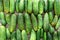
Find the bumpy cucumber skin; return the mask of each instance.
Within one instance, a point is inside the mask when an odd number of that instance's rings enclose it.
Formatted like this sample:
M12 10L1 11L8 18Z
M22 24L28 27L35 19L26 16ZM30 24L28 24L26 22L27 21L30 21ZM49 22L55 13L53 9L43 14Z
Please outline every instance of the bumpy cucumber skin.
M48 16L49 14L49 22L52 23L53 19L53 13L51 12L49 12Z
M49 27L49 22L48 13L45 13L44 18L44 30L47 31L48 31Z
M30 40L36 40L36 34L34 30L32 30L31 33Z
M14 14L11 15L11 20L9 28L9 31L12 32L15 30L16 26L16 15Z
M14 0L10 0L10 13L13 13L15 8L14 5L15 7L15 1Z
M10 33L7 27L6 30L6 36L8 40L10 37Z
M38 18L37 16L38 20L38 24L36 25L38 25L38 29L41 29L43 24L42 20L43 22L42 17L42 15L38 14Z
M31 14L32 25L34 30L37 31L38 27L37 29L37 20L34 14Z
M22 30L22 40L28 40L27 34L25 30Z
M32 13L32 0L28 0L28 4L27 9L28 13Z
M55 29L58 29L60 26L60 17L56 25Z
M0 40L6 40L6 32L5 29L6 31L5 26L1 25L0 25Z
M43 14L44 8L44 2L45 1L41 0L39 2L38 9L39 7L39 13L42 14Z
M46 32L44 32L44 40L47 40Z
M0 12L4 11L3 10L3 0L0 0Z
M3 1L4 5L4 12L7 13L10 11L10 7L9 2L11 0L5 0Z
M19 4L20 0L16 0L16 12L19 12Z
M20 30L24 30L24 22L23 15L24 14L20 13L18 15L18 27Z
M38 0L34 0L33 3L33 11L36 16L38 13L38 3L39 1Z
M40 40L40 32L41 34L40 29L38 29L36 38L38 39L36 40Z
M16 31L12 32L11 36L11 40L16 40L16 32L14 32Z
M24 0L20 0L19 5L19 11L22 12L24 11Z
M56 35L58 35L56 30L53 35L53 40L58 40L58 36Z
M59 9L60 5L60 0L54 0L54 8L55 14L59 16L60 14L60 7Z
M51 24L53 25L51 26L55 26L57 24L58 20L58 16L56 14Z
M27 12L28 4L28 0L24 0L25 8L26 13Z
M25 13L25 20L26 30L28 34L31 32L31 27L32 29L31 25L31 22L30 17L28 13Z
M43 34L44 32L42 28L40 31L40 36L42 39L44 35Z
M21 32L18 28L16 31L16 38L17 40L21 40Z
M5 17L3 16L5 16L3 12L0 12L0 22L2 25L6 25Z

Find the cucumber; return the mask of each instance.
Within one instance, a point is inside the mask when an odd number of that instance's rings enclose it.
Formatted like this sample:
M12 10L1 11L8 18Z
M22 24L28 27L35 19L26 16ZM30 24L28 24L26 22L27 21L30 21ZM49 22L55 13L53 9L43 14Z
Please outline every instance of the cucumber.
M60 17L56 25L55 29L58 29L60 26Z
M52 36L48 31L47 36L47 40L52 40Z
M39 1L38 0L34 0L33 3L33 11L36 16L38 13L38 3Z
M49 22L48 13L45 13L44 18L44 31L48 31L49 27Z
M44 32L44 38L42 39L47 40L46 32Z
M12 32L11 36L11 40L16 40L16 32L14 32L16 31Z
M16 12L19 12L19 4L20 0L16 0Z
M41 14L43 14L44 8L44 0L39 0L39 5L38 6L40 15Z
M56 30L53 35L53 40L58 40L58 35Z
M49 24L49 31L50 33L54 33L55 29L53 28L51 24Z
M21 32L18 28L16 31L16 40L21 40Z
M57 31L58 35L58 40L60 40L60 27Z
M38 25L38 29L41 29L43 25L42 15L38 14L38 18L37 16L38 20L38 24L36 25Z
M43 34L44 32L42 28L40 31L40 38L43 38L44 35Z
M28 40L27 34L25 30L22 30L22 40Z
M60 5L60 0L54 0L54 8L55 14L59 16L60 14L60 7L59 9Z
M37 38L35 39L40 40L40 36L42 36L40 34L41 32L39 28L36 34L38 35L36 36Z
M3 10L3 0L0 0L0 12L4 11Z
M13 13L15 9L15 0L10 0L10 13Z
M24 14L20 13L18 15L18 27L20 30L24 30L24 22L23 15Z
M36 40L36 34L34 30L32 30L31 33L30 40Z
M31 22L30 17L28 13L25 13L24 17L25 15L25 22L27 34L29 34L31 31L31 27L32 29L31 24Z
M12 32L15 30L16 26L16 15L14 14L11 15L11 20L9 28L9 31Z
M0 40L6 40L6 32L5 29L6 31L5 26L1 25L0 25Z
M49 12L48 16L49 14L49 22L52 23L53 19L53 13L51 12Z
M3 1L4 5L4 12L7 13L10 11L10 5L9 4L10 0L5 0Z
M8 40L10 37L10 33L7 27L6 30L6 36Z
M44 11L47 12L48 8L48 0L44 0L44 4L45 8L44 6Z
M53 10L53 6L54 0L48 0L48 11L52 11Z
M3 12L0 12L0 22L2 25L6 25L5 17L3 16L5 16Z
M28 0L28 4L27 9L28 13L32 13L32 1L34 0Z
M20 0L19 5L19 11L22 12L24 11L24 0Z
M51 26L55 26L57 24L58 20L58 16L56 14L51 24L53 25Z
M31 16L32 24L34 30L37 31L38 27L37 29L37 20L34 14L32 12Z
M27 9L28 5L28 0L24 0L24 5L25 3L24 7L25 5L25 11L27 12L28 7Z
M10 14L6 14L5 17L7 25L8 24L10 24L10 20L11 20Z

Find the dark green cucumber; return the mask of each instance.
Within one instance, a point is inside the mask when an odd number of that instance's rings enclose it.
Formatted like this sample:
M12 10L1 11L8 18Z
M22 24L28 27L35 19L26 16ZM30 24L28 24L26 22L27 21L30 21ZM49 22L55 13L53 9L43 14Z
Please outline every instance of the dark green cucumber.
M18 27L21 31L22 29L23 31L24 27L23 15L24 14L20 13L18 15Z
M53 10L53 6L54 0L48 0L48 11L52 11Z
M16 31L16 38L17 40L21 40L21 32L18 28Z
M31 13L32 11L32 0L28 0L28 4L27 9L28 13Z
M31 33L30 40L36 40L36 34L34 30L32 30Z
M39 9L39 13L42 14L44 10L44 0L39 0L39 6L38 4Z
M19 11L22 12L24 11L24 0L20 0L19 5Z
M52 33L56 30L51 26L53 25L49 24L49 32Z
M43 34L44 32L42 28L40 31L40 38L43 38Z
M53 13L51 12L49 12L48 16L49 14L49 22L51 23L53 20Z
M25 10L27 13L28 2L28 0L24 0L24 5L25 3L24 7L25 5Z
M33 11L36 16L38 13L38 3L39 1L38 0L34 0L33 3Z
M37 26L38 24L38 29L41 29L43 24L42 20L43 22L42 17L42 15L38 14L38 22Z
M16 31L12 32L11 36L11 40L16 40L16 32L14 32Z
M58 29L60 26L60 17L56 25L55 29Z
M60 28L57 30L58 34L58 40L60 40Z
M0 0L0 12L4 11L3 10L3 0Z
M54 0L54 8L55 14L59 16L60 14L60 7L59 9L60 5L60 0Z
M40 40L40 35L41 37L40 33L41 33L40 29L38 29L37 34L36 38L37 36L37 40Z
M52 36L48 31L47 36L47 40L52 40Z
M8 24L10 24L10 18L11 20L10 14L6 14L5 17L7 25Z
M53 40L58 40L58 35L56 30L53 35Z
M22 30L22 40L28 40L27 34L25 30Z
M46 12L48 9L48 0L44 0L44 11Z
M6 32L5 29L6 31L5 26L1 25L0 25L0 40L6 40Z
M8 40L10 37L10 33L7 27L6 30L6 36Z
M5 17L3 16L5 16L3 12L0 12L0 22L3 26L4 25L6 24Z
M10 0L10 13L13 13L15 8L15 0Z
M19 4L20 0L16 0L16 12L19 12Z
M9 4L10 0L5 0L3 1L4 5L4 12L7 13L10 11L10 5Z
M32 12L31 16L32 24L34 30L37 31L38 27L37 29L37 20L34 14Z
M58 16L56 14L51 24L53 25L51 26L55 26L57 24L58 20Z
M12 32L15 30L16 26L16 15L14 14L11 15L11 20L9 28L9 31Z
M44 38L42 39L47 40L47 36L45 31L44 34Z
M48 31L49 27L49 22L48 13L45 13L44 18L44 31Z
M25 20L26 30L28 34L31 32L31 27L32 29L31 24L31 22L29 14L25 13L24 17L25 15Z

